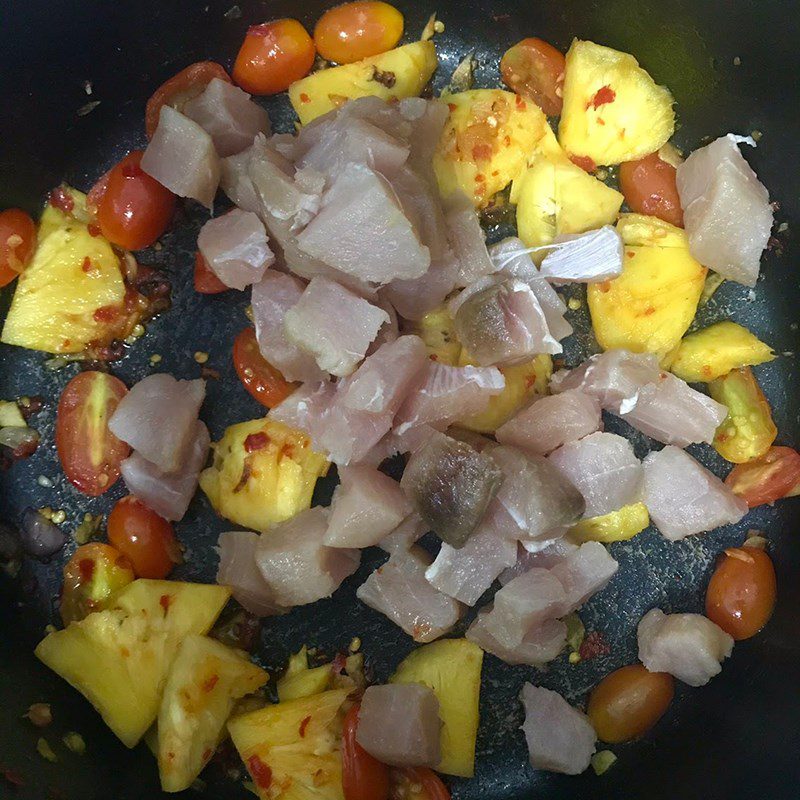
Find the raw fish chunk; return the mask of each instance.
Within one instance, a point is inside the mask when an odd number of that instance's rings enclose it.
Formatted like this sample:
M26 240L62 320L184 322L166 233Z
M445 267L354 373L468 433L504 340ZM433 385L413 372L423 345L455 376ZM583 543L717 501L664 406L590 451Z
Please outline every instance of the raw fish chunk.
M492 608L481 610L465 634L467 638L477 644L485 651L491 653L506 663L514 665L521 664L539 667L556 658L566 645L567 627L561 620L548 620L539 627L528 632L521 643L514 647L506 647L493 636L488 618Z

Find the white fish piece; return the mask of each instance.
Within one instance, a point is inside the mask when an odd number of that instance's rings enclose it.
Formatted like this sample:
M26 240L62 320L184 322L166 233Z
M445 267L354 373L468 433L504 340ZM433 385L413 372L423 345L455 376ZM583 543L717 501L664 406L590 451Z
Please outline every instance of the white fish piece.
M463 193L459 192L447 199L445 216L450 242L459 265L457 280L457 286L468 286L478 280L496 272L497 268L490 257L478 216L471 201Z
M377 544L396 529L413 511L398 482L373 467L360 465L339 467L340 484L334 491L327 531L323 540L327 546L364 548Z
M682 449L674 446L667 446L660 451L648 453L643 462L644 479L642 500L647 507L652 521L666 538L675 541L728 524L734 524L744 517L748 510L746 502L737 496L718 478Z
M756 284L760 269L760 258L768 243L774 219L767 190L740 152L738 143L744 139L730 134L717 139L692 153L677 169L677 183L690 249L696 259L726 278L753 288Z
M439 143L443 129L449 117L449 109L446 103L439 99L426 99L415 97L402 99L397 107L402 119L410 123L410 131L407 138L411 145L410 163L416 168L425 172L433 183L435 179L432 166L432 160Z
M312 603L332 595L344 579L355 572L360 562L360 551L356 549L334 548L322 544L328 525L328 509L318 506L303 511L287 521L271 527L267 533L261 535L256 546L256 563L263 577L273 591L276 602L283 606L290 607Z
M536 667L540 667L559 656L566 643L567 631L566 625L562 621L553 619L545 621L540 627L533 629L526 634L521 644L511 648L503 645L492 635L491 626L487 619L492 609L489 607L481 610L464 635L487 652L509 664L516 665L523 664Z
M455 287L458 268L458 264L452 252L448 250L446 255L439 259L432 259L428 270L421 277L410 280L394 280L382 289L382 293L393 305L401 316L408 320L419 320L430 311L440 306Z
M182 110L184 114L202 127L211 137L218 154L223 158L240 153L251 145L257 133L270 135L270 124L268 115L266 110L251 100L250 95L232 84L219 78L213 78L202 93L185 104Z
M252 286L251 300L256 336L260 351L267 361L278 369L287 381L319 382L327 379L327 374L318 366L314 357L289 340L284 329L285 314L295 306L302 296L305 286L300 280L291 275L268 269L262 280Z
M235 600L250 613L260 617L272 616L285 613L288 609L281 606L275 601L274 593L256 565L256 546L259 540L259 534L248 531L232 531L221 533L218 540L219 563L216 579L216 583L229 587Z
M316 277L308 284L298 302L286 312L284 319L284 330L289 341L314 356L320 369L340 377L351 374L363 359L370 344L376 337L382 325L389 321L388 314L348 289L324 277Z
M594 283L612 279L622 274L623 258L623 244L620 236L613 226L607 225L599 229L579 234L562 235L556 239L554 246L543 259L540 271L541 276L554 284L583 283Z
M200 125L167 105L161 108L158 126L142 157L141 169L179 197L193 198L211 210L220 179L221 169L220 160L211 137Z
M550 569L562 561L569 555L578 550L579 546L568 537L563 537L544 543L543 547L532 552L526 549L522 543L518 543L517 559L514 565L503 571L498 578L501 585L505 585L514 578L534 567Z
M585 517L603 516L641 499L643 476L642 465L636 457L630 442L622 436L605 432L595 432L578 441L574 441L563 445L548 456L548 461L582 493L586 504Z
M587 769L596 747L596 734L587 716L572 706L558 693L529 683L524 683L520 697L525 710L525 720L522 727L526 739L531 764L534 768L574 775L580 774Z
M205 465L210 445L210 438L208 430L204 423L197 421L192 442L184 463L178 471L169 473L163 471L135 451L120 464L120 471L129 492L137 497L146 505L161 516L170 521L180 521L185 514L197 488L199 474Z
M423 536L428 532L428 527L416 513L411 513L398 527L378 543L379 547L390 554L390 555L397 551L407 551Z
M559 580L565 591L565 609L563 613L569 613L579 608L592 596L603 589L610 581L618 569L618 563L600 542L585 542L578 549L569 553L551 567L550 573Z
M157 373L148 376L132 386L129 392L120 402L108 422L109 430L119 439L126 442L144 458L164 472L173 473L182 469L197 433L196 424L199 411L205 396L205 381L201 379L193 380L178 380L166 373Z
M207 221L200 230L198 237L198 248L213 272L226 286L241 290L261 280L267 268L274 262L275 258L269 247L265 227L255 213L234 209L222 216Z
M660 609L654 608L647 612L640 621L637 630L640 662L651 672L667 672L690 686L696 687L706 685L711 678L720 673L722 661L731 655L734 643L733 638L705 616L693 613L664 614Z
M431 263L429 250L420 241L418 233L406 217L392 188L380 174L366 167L354 166L337 176L324 196L321 210L297 237L297 243L301 251L345 273L366 281L386 284L394 280L419 278L427 271Z
M370 299L376 305L386 312L390 320L381 327L377 336L370 345L367 351L367 356L371 355L379 349L382 345L396 341L400 337L399 323L399 319L395 309L386 299L376 295L370 295L364 299Z
M578 390L568 390L556 395L538 397L529 405L496 430L497 442L517 447L533 454L544 456L565 444L579 440L602 429L602 421L600 405L597 399Z
M269 414L270 418L307 433L312 440L314 451L323 452L321 441L325 433L331 407L336 395L336 385L329 382L312 383L308 382L303 384L281 403L270 410Z
M361 747L382 763L397 767L410 766L436 767L441 759L440 741L442 724L439 715L439 701L430 688L419 683L399 684L390 684L369 686L364 692L358 714L356 740Z
M220 187L229 199L240 209L258 214L262 212L261 202L250 178L248 172L250 157L254 149L254 145L251 146L239 153L221 159Z
M425 578L425 572L430 563L430 558L422 548L414 546L407 551L399 550L392 554L388 561L371 574L356 592L358 598L368 606L383 614L418 642L424 643L432 641L446 634L454 627L461 615L463 607L455 600L437 591Z

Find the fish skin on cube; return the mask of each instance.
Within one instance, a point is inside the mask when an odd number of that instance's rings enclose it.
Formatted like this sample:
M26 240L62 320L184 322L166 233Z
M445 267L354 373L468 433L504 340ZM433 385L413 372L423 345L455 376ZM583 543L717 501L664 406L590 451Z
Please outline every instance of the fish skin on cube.
M542 687L537 687L525 682L520 697L526 713L522 727L528 747L530 762L534 768L574 775L580 774L587 769L596 748L596 734L586 715L570 705L560 694Z
M639 623L637 632L638 636L639 658L646 668L653 672L667 672L690 686L696 687L706 685L711 678L720 673L722 661L731 655L734 643L732 637L703 615L691 613L664 614L660 609L654 608L647 612Z
M578 390L568 390L559 394L535 398L533 402L496 430L497 441L543 457L565 444L579 440L602 429L601 409L598 400Z
M599 229L577 234L568 234L557 237L552 248L544 258L541 265L540 275L550 282L557 284L580 283L595 283L616 278L622 273L623 261L623 244L620 236L614 227L607 225Z
M605 515L640 500L642 491L643 469L629 441L621 436L606 432L595 432L578 441L569 442L548 455L548 461L582 493L586 504L585 517L591 517Z
M169 106L165 105L160 112L158 126L141 159L141 169L179 197L193 198L211 210L220 179L221 169L220 160L211 137L200 125Z
M428 527L414 511L393 531L379 542L378 546L390 555L397 551L407 551L423 536L428 532Z
M774 219L768 192L739 150L738 143L743 140L753 144L752 140L728 134L693 152L677 169L677 187L684 214L684 222L691 253L699 262L715 271L723 277L751 287L756 285L760 269L760 258L768 243Z
M600 542L585 542L576 550L567 554L564 558L550 568L550 573L560 581L565 590L566 604L565 614L570 613L580 607L591 597L603 589L617 572L619 565Z
M382 763L397 767L410 766L436 767L441 759L441 724L438 699L430 688L419 683L371 685L364 692L359 709L356 741L368 753Z
M466 638L508 664L517 665L523 664L531 666L540 667L559 656L566 643L567 633L566 625L560 620L551 619L546 621L539 627L528 632L520 644L512 648L502 645L492 634L491 627L486 620L492 609L488 607L481 610L465 634Z
M415 546L406 551L399 550L392 554L388 561L372 573L356 592L358 598L371 608L383 614L419 643L428 643L448 633L459 620L463 607L455 600L439 592L431 586L425 578L425 571L430 563L430 558L424 550Z
M665 538L675 541L728 524L734 524L744 517L748 510L746 502L737 496L719 479L683 450L674 446L667 446L660 451L648 453L643 462L644 478L642 499L648 509L651 520Z

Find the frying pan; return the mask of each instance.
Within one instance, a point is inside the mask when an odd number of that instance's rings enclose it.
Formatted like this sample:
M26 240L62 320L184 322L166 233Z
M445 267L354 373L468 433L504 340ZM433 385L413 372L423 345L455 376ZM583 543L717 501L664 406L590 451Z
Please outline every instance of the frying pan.
M491 656L485 659L476 777L451 782L457 800L522 800L526 798L675 798L796 800L800 794L800 539L800 500L752 511L743 524L671 544L651 528L630 542L610 546L621 567L615 580L580 612L587 629L603 632L611 653L571 666L563 656L543 671L506 665ZM437 41L441 62L436 81L440 89L462 56L473 48L480 63L476 85L493 86L501 52L524 36L539 35L565 50L574 35L634 53L657 80L671 87L679 104L678 144L694 148L706 137L762 130L762 145L748 157L780 206L778 222L789 222L789 235L763 259L764 278L753 298L744 287L726 282L700 315L701 324L728 316L746 325L784 354L798 351L797 314L800 290L794 269L800 254L790 231L800 223L797 187L800 141L796 78L800 71L800 6L775 0L563 0L535 3L519 0L397 2L406 16L408 36L416 36L434 9L447 27ZM238 2L242 16L229 12L234 0L6 0L0 7L0 202L37 212L45 192L62 180L83 189L131 148L143 146L143 105L154 88L189 62L210 58L230 66L247 25L282 16L298 16L310 29L326 2ZM525 679L559 690L577 704L604 674L635 659L635 625L644 611L656 605L671 611L700 611L703 591L718 551L741 542L749 526L767 531L778 571L779 599L776 614L761 635L736 647L722 674L701 690L680 686L667 716L642 741L614 748L620 760L607 774L572 778L534 771L527 765L517 694ZM25 783L14 789L0 777L0 797L139 800L159 796L157 770L147 749L125 750L78 694L36 661L31 652L54 615L62 563L75 544L47 564L27 562L18 578L0 583L0 767L17 771ZM204 350L221 377L210 381L203 416L216 439L229 423L259 416L262 410L243 390L231 369L232 337L245 325L246 293L200 297L191 288L192 256L204 212L187 204L174 231L164 237L164 249L142 260L168 270L173 286L173 306L111 370L130 385L151 371L149 355L161 354L160 369L185 379L200 374L192 353ZM100 499L84 499L63 478L52 446L56 398L77 367L50 372L42 355L0 345L0 397L43 394L46 406L35 422L45 441L34 456L0 475L0 520L15 524L26 507L62 508L72 531L86 511L105 513L124 491L121 482ZM265 666L278 669L303 642L333 654L359 635L375 678L383 680L412 647L409 637L355 599L355 590L381 558L369 551L360 570L333 598L265 622L257 655ZM229 527L199 494L177 531L188 550L178 578L212 581L217 560L212 549L218 533ZM798 445L800 385L792 354L758 370L784 444ZM44 732L60 757L56 765L45 761L34 750L40 732L20 717L32 702L51 702L56 721ZM208 796L224 800L250 796L215 764L205 772ZM568 342L566 362L574 365L592 349L586 311L572 314L579 333ZM88 746L83 758L67 752L58 741L67 730L80 731ZM291 119L283 99L268 103L277 130L291 130ZM692 452L721 475L726 469L707 447ZM328 502L334 478L319 486L316 501ZM90 114L76 114L89 99L101 102ZM648 450L648 441L634 438L639 456ZM11 292L3 290L0 315L6 312Z

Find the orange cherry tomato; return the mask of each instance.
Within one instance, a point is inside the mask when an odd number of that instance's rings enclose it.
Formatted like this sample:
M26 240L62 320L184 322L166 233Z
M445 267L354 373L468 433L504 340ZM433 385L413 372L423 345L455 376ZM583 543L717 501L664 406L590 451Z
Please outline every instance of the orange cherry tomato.
M774 446L769 449L766 454L752 461L736 465L726 478L725 483L734 493L746 501L750 508L765 504L771 504L789 494L800 481L800 453L790 447Z
M413 800L451 800L451 794L443 782L433 770L423 767L405 767L392 770L392 776L395 780L399 778L399 787L398 796Z
M120 474L120 463L130 454L130 447L112 434L108 427L108 421L121 400L127 393L127 388L120 380L106 373L95 371L85 371L70 380L63 391L58 405L55 432L57 453L66 476L81 492L90 496L97 496L103 493L116 482Z
M677 227L683 227L683 214L676 184L676 168L659 157L658 153L653 153L639 160L620 164L619 171L619 185L627 203L633 212L655 216Z
M194 277L194 288L198 293L207 294L216 294L226 291L230 288L221 281L211 269L207 261L198 250L195 256Z
M501 59L500 68L503 82L514 92L535 102L547 116L556 116L560 114L563 106L562 92L565 70L565 58L563 54L547 42L537 38L526 38L507 50Z
M314 42L318 51L325 59L341 64L350 63L391 50L396 46L402 36L404 28L404 18L400 11L387 3L376 0L360 0L331 8L320 17L314 29Z
M341 749L342 767L342 786L345 800L388 800L389 792L389 768L365 751L356 741L356 734L360 704L354 704L344 717Z
M297 384L287 382L279 371L265 360L259 349L254 328L248 326L236 338L233 349L233 361L237 374L245 388L255 399L267 408L271 408L282 402L297 388Z
M201 94L213 79L218 78L230 83L231 79L227 72L220 64L210 61L202 61L190 65L179 72L168 80L158 88L147 102L145 116L146 135L148 139L152 138L158 125L161 108L166 104L180 111L186 103Z
M777 589L775 570L771 559L765 551L754 547L743 547L726 549L710 580L706 595L706 616L736 640L748 639L760 631L771 617L775 606Z
M144 151L133 151L109 171L102 196L93 196L97 209L97 220L103 235L116 246L130 250L138 250L153 244L166 230L173 216L176 199L175 195L141 169L140 164Z
M304 77L312 68L315 57L314 43L304 27L295 19L282 19L249 27L236 59L232 73L234 82L252 95L272 95L287 90L290 84Z
M33 254L35 247L36 232L35 225L30 215L19 209L13 208L0 212L0 287L5 286L15 279L29 262Z
M633 664L619 669L606 676L593 690L589 699L587 713L600 740L609 743L618 743L637 738L654 726L667 710L674 696L674 679L670 674L650 672L642 664Z
M138 578L163 579L170 573L175 565L181 561L180 550L171 524L153 511L137 498L133 496L126 496L117 502L109 515L107 525L109 541L121 553L128 558Z

